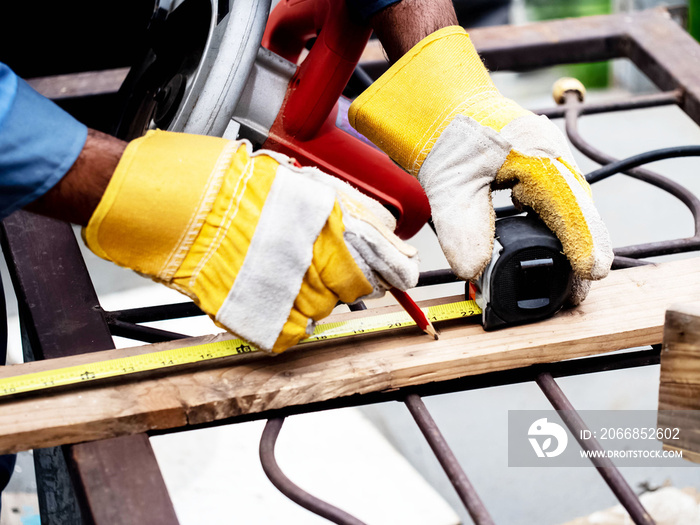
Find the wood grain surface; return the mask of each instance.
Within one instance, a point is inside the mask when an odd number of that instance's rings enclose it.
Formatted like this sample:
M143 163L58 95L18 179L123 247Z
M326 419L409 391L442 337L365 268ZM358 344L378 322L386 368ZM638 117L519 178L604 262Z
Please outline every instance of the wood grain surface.
M661 356L661 366L659 392L659 408L658 427L679 428L678 434L674 433L665 434L663 440L664 448L668 450L682 450L684 458L696 462L700 462L700 302L672 305L667 312ZM672 436L679 439L667 439Z
M68 391L47 391L19 399L0 400L0 453L114 437L158 429L173 428L364 393L375 392L541 363L557 361L661 342L665 312L670 304L693 301L700 297L700 266L697 258L616 271L603 281L595 283L587 300L578 308L562 312L544 322L487 333L475 322L453 322L436 326L442 335L437 342L416 329L302 345L275 357L257 352L189 366L87 384ZM227 337L218 335L5 367L2 377L133 354L195 344Z

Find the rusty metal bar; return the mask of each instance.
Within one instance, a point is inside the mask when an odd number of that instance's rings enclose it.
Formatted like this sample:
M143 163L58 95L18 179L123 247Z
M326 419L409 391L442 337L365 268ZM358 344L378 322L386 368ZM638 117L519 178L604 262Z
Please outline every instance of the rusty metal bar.
M595 438L587 440L581 439L582 431L588 430L588 427L558 385L550 373L544 372L537 376L536 382L553 406L559 413L565 423L581 447L587 451L603 451L603 449ZM591 461L632 519L636 525L653 525L655 522L642 505L638 497L632 490L622 475L609 458L605 457L591 457Z
M565 93L565 123L567 136L577 149L596 162L603 165L610 164L619 160L594 147L583 138L578 131L578 119L581 113L582 106L578 100L578 96L574 93ZM685 187L651 170L640 168L633 168L622 172L636 179L653 185L673 195L686 205L694 216L695 233L700 232L700 200Z
M580 115L589 115L612 112L624 111L671 105L678 105L681 103L683 94L681 89L670 91L645 95L633 96L625 99L600 102L596 103L580 103ZM567 110L567 105L561 105L555 107L533 110L534 113L546 116L551 119L558 118L564 118Z
M689 210L693 216L695 236L689 238L661 241L616 248L615 252L616 256L631 259L692 251L700 248L700 200L689 190L676 182L648 169L642 168L632 168L622 172L636 179L655 186L679 199ZM605 165L616 162L619 160L590 145L578 132L578 120L583 108L576 93L566 93L564 106L566 133L572 144L580 151L590 158L599 163ZM618 265L622 264L618 258Z
M420 397L415 394L410 394L403 400L425 437L476 525L494 525L494 522L470 482ZM260 456L263 469L274 486L294 502L312 512L338 524L361 525L361 521L344 511L308 493L296 485L283 473L276 461L274 451L276 441L285 418L274 418L267 421L260 443Z
M283 473L276 460L274 452L276 441L285 418L275 418L267 421L260 442L259 452L262 466L265 473L275 487L286 496L297 504L313 513L323 517L334 523L341 525L364 525L364 523L348 513L308 493L295 484Z
M497 26L470 29L469 34L476 48L490 71L506 70L520 71L562 64L608 60L622 56L621 41L626 32L625 28L630 15L602 15L582 18L556 20L526 24L521 26L508 26L507 32Z
M165 330L117 320L112 320L108 322L112 335L136 340L148 343L155 343L186 338L190 336Z
M110 328L112 335L130 338L146 342L157 342L187 337L181 334L155 328L139 326L139 323L152 322L207 315L192 302L177 303L110 311L102 311L104 317ZM450 268L432 271L420 272L418 287L457 282L461 281ZM366 310L366 305L361 301L352 305L348 305L351 311Z
M205 315L203 311L192 302L186 302L169 304L113 311L104 311L103 313L108 323L115 320L132 323L138 323L149 322Z
M113 348L113 342L72 230L69 224L25 212L16 212L2 222L3 248L18 299L25 351L40 359L73 355ZM75 524L84 523L112 525L137 523L176 524L177 518L151 447L144 433L119 440L107 440L36 451L35 458L38 473L48 469L47 478L37 480L40 487L40 504L43 524ZM62 462L68 465L71 476L69 480ZM81 504L79 509L75 502L76 496Z
M700 125L700 70L697 66L700 62L700 47L697 42L673 20L669 12L664 7L640 12L638 16L630 17L626 25L626 37L621 42L623 53L661 90L681 89L684 94L680 106L688 116Z
M520 26L509 26L507 32L501 27L476 28L470 31L473 42L490 70L525 70L561 64L600 61L618 58L628 58L663 91L681 90L682 94L680 106L696 123L700 124L700 70L697 66L700 61L700 46L672 18L668 10L664 8L655 8L639 12L548 21Z
M494 522L456 458L422 400L417 394L409 394L405 397L404 402L430 446L432 450L459 496L462 502L476 525L493 525Z

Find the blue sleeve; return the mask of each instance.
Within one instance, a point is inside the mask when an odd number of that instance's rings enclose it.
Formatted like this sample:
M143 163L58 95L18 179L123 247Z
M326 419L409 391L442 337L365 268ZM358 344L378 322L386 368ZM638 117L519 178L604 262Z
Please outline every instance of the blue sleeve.
M72 166L84 146L87 135L87 127L79 122L52 102L35 91L4 64L0 63L0 219L35 200L51 189Z
M346 0L348 7L350 11L356 13L364 20L369 19L373 14L388 6L400 1L402 0Z

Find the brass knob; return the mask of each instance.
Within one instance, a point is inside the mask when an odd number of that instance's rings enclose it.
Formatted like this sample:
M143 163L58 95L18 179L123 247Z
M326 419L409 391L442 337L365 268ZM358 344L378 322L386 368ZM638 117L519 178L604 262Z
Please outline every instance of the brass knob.
M570 77L564 77L557 80L554 84L552 90L552 96L557 104L563 104L565 101L564 94L572 91L577 93L579 101L583 102L585 96L586 90L583 84L578 79Z

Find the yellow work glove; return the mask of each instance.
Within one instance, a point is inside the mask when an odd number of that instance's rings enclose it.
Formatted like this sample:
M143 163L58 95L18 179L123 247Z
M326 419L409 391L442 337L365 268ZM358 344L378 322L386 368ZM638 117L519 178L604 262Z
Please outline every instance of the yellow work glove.
M313 322L327 316L339 300L349 303L368 296L379 296L390 285L404 290L415 285L419 275L416 250L393 235L394 219L386 209L341 181L312 168L297 168L286 156L262 150L252 154L250 143L203 136L157 131L129 143L102 198L83 234L87 244L97 255L138 272L186 294L219 325L267 351L280 352L293 345L313 330Z
M588 287L583 280L603 278L609 271L613 256L609 235L593 204L590 187L580 173L561 132L545 117L538 117L500 94L492 82L466 32L459 26L439 30L422 40L354 101L349 110L350 123L389 155L394 161L419 179L430 201L433 220L442 249L455 273L465 279L474 279L481 273L492 256L495 216L491 200L491 187L512 187L513 201L533 208L559 239L578 279L572 302L577 303L584 298Z

